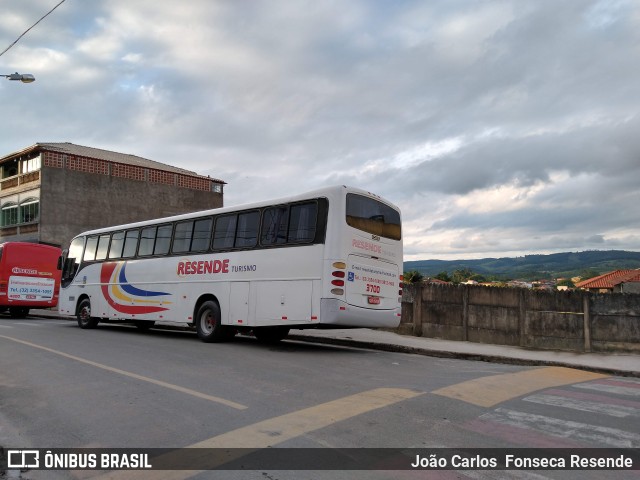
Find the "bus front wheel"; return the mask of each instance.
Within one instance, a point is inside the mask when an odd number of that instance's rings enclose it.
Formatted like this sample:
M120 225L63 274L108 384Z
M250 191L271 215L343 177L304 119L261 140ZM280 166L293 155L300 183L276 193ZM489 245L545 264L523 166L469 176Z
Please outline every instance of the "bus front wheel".
M85 329L95 328L98 325L99 319L91 316L91 304L89 299L85 298L79 303L77 311L77 321L80 328Z
M196 318L196 329L198 337L204 342L208 343L215 342L221 342L230 339L232 330L228 327L222 326L220 308L216 301L208 300L203 303L198 310Z

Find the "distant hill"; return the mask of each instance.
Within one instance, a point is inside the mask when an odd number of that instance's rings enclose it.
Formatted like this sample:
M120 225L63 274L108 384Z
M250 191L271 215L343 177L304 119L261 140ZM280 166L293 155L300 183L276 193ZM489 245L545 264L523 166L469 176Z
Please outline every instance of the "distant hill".
M619 269L635 269L640 268L640 252L610 250L612 251L592 251L559 253L546 255L526 255L522 257L508 258L488 258L473 260L424 260L404 262L404 272L415 270L428 277L432 277L444 271L451 275L454 271L467 269L484 276L505 280L514 279L534 280L539 279L581 276L588 278Z

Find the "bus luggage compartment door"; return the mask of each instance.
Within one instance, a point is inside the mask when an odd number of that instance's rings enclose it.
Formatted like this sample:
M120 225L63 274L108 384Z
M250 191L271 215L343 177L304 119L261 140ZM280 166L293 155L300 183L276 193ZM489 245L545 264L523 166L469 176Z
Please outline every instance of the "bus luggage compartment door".
M359 307L375 309L393 309L398 306L399 276L397 266L372 258L349 254L347 268L347 276L345 284L347 303Z
M312 301L312 282L308 280L293 280L291 281L261 281L253 283L251 288L255 288L255 325L283 325L289 323L302 323L311 321Z
M229 311L229 324L242 326L249 324L249 282L243 281L244 282L232 282L230 286Z

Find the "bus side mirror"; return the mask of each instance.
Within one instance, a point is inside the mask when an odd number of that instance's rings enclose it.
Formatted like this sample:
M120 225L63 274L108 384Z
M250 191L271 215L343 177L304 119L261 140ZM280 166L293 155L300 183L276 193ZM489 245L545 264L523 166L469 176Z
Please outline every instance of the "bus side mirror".
M65 264L66 258L68 254L68 250L66 248L64 251L63 249L61 256L59 256L57 264L57 268L58 270L62 270Z

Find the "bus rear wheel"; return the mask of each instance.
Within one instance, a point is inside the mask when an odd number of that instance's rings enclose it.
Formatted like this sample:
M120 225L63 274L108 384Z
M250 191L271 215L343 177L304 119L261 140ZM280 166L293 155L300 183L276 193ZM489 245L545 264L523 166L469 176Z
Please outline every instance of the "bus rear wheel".
M198 310L196 317L196 329L198 337L204 342L208 343L217 342L222 342L231 339L235 334L235 330L230 327L222 325L220 308L216 301L208 300L203 303Z
M85 297L79 304L77 310L77 321L80 328L85 329L89 329L94 328L99 324L99 319L91 316L91 304L89 299Z
M253 332L257 340L263 343L277 343L286 338L289 333L290 328L279 326L271 326L269 327L263 327L255 328Z

